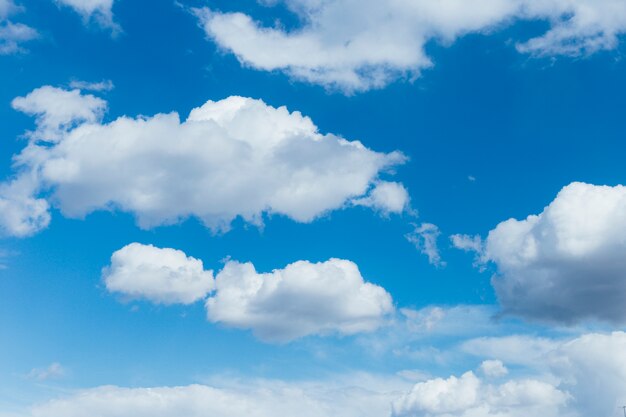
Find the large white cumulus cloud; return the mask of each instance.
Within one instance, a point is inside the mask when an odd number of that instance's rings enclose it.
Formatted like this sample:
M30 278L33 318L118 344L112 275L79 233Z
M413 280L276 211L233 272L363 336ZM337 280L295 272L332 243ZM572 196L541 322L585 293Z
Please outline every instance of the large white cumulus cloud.
M505 312L534 319L567 323L572 323L587 319L608 321L615 323L626 323L626 309L623 302L626 286L626 186L599 186L582 183L572 183L561 190L554 200L539 215L532 215L523 220L510 219L501 223L489 233L480 256L481 260L494 262L499 271L492 281L500 302Z
M50 201L69 217L81 217L96 210L117 209L134 214L139 225L144 228L173 223L194 216L214 230L227 230L232 220L239 216L252 223L260 224L264 214L280 214L300 222L309 222L326 213L350 204L352 200L366 198L369 192L381 188L380 174L406 161L406 157L399 152L381 153L370 150L357 141L349 141L331 134L322 135L311 120L297 112L290 112L284 107L274 108L259 100L234 96L217 102L210 101L192 111L184 122L176 113L119 118L107 123L101 122L107 103L93 96L46 86L13 101L15 109L37 116L37 129L29 134L29 145L14 159L17 173L34 179L37 192L51 192ZM376 210L396 212L408 204L408 193L380 194L376 193Z
M417 76L422 69L433 66L425 51L425 45L433 39L448 43L468 33L489 31L517 20L548 20L550 27L546 33L517 45L519 51L542 55L581 55L617 46L619 35L626 32L626 4L620 0L482 0L469 2L462 0L402 0L390 1L368 0L278 0L298 15L302 24L299 28L289 31L280 28L264 27L244 13L223 13L205 8L194 10L207 34L221 47L235 54L241 62L255 68L269 71L282 70L297 79L343 89L348 92L380 87L403 75Z
M259 274L251 263L228 262L216 278L216 294L208 299L206 303L209 320L240 328L251 328L261 340L282 342L312 334L326 334L331 333L352 334L374 330L380 326L385 316L393 311L391 296L381 287L364 281L356 264L350 261L338 259L331 259L325 262L315 263L299 261L269 273Z
M155 303L170 304L176 303L189 304L204 298L214 286L213 272L204 270L202 261L188 256L182 251L169 248L158 248L151 245L144 245L137 243L132 243L113 253L110 266L103 271L103 278L108 291L119 293L134 299L146 299Z

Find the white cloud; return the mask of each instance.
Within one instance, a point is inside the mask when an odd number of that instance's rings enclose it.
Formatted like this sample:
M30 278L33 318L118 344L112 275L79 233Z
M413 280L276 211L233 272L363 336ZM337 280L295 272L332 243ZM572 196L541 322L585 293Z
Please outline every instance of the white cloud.
M207 8L193 9L206 33L222 48L234 54L244 65L267 71L282 70L294 78L350 92L382 87L398 78L419 76L421 71L433 65L425 50L425 45L434 40L448 45L467 33L487 33L518 20L540 20L549 22L549 29L544 34L518 44L518 51L539 55L580 55L617 47L618 36L626 32L626 3L620 0L484 0L470 2L459 0L403 0L388 2L373 0L280 0L300 18L301 27L288 31L281 28L265 27L244 13L223 13Z
M526 366L533 368L539 368L545 364L545 358L547 354L555 350L558 346L560 342L547 338L543 338L524 335L509 335L498 337L481 337L465 341L461 344L460 349L465 352L476 356L483 357L498 358L506 363Z
M182 417L242 417L270 417L283 416L320 417L386 417L389 413L389 405L392 399L398 395L397 388L406 386L393 380L377 378L371 383L362 379L372 379L369 375L358 375L343 384L334 381L292 382L269 380L261 380L210 385L193 385L173 387L129 388L106 386L86 390L33 407L29 412L24 413L22 417Z
M18 6L11 0L0 0L0 55L5 55L23 51L21 44L34 39L38 37L38 32L34 29L22 23L14 23L8 19L13 14L23 10L23 8Z
M437 243L437 240L441 233L437 225L429 223L423 223L418 226L416 224L414 230L406 235L405 236L408 241L415 245L415 247L428 257L429 262L434 265L442 267L446 265L446 264L441 258Z
M399 152L381 153L370 150L357 141L349 141L331 134L321 135L311 120L297 112L290 112L284 107L274 108L259 100L234 96L217 102L210 101L192 110L187 120L181 122L177 113L118 118L107 124L100 121L107 103L93 96L46 86L35 90L25 97L15 98L14 108L37 116L37 129L29 134L31 143L14 159L18 173L35 179L39 193L49 192L51 202L68 217L82 217L93 211L117 209L134 214L140 227L146 228L175 223L193 216L214 230L227 231L232 220L239 216L250 223L261 224L265 215L283 215L300 222L309 222L331 211L347 206L352 200L365 197L384 172L406 161L406 157Z
M405 211L410 211L409 207L410 199L408 192L404 186L400 183L384 181L378 181L366 197L362 197L354 200L353 203L361 206L370 207L386 215L393 213L399 214Z
M529 379L519 380L511 380L499 385L486 384L471 372L467 372L460 377L451 376L447 379L437 378L416 384L411 391L395 402L393 408L393 416L416 416L433 417L437 416L486 417L490 416L505 417L540 416L544 417L559 416L560 409L567 403L568 395L550 384L542 381Z
M386 315L393 311L391 296L381 287L364 281L357 266L353 262L337 259L331 259L325 262L315 263L299 261L268 273L258 274L251 263L228 262L216 277L216 294L207 300L206 305L209 320L238 328L250 328L262 340L278 342L284 342L308 335L335 333L347 335L375 330L381 325Z
M480 368L481 372L487 377L494 378L498 378L504 376L508 374L508 370L500 360L486 360L481 363Z
M57 4L71 8L82 17L83 21L86 23L93 21L102 27L110 29L114 35L121 31L121 27L115 22L112 10L114 2L114 0L55 0Z
M471 350L477 357L499 357L510 363L526 366L526 372L533 370L543 376L563 392L567 392L571 399L561 415L581 417L592 416L609 417L617 415L618 408L626 402L626 395L623 388L623 382L626 378L626 333L620 331L606 334L598 333L590 333L566 340L557 340L527 336L509 336L501 338L484 338L466 342L462 348ZM546 415L542 413L528 413L528 415Z
M75 89L100 92L98 91L109 91L113 89L115 84L110 80L104 80L97 82L90 82L78 80L72 80L69 85L70 88Z
M37 181L32 175L23 174L9 181L0 184L0 235L23 237L30 236L47 227L50 221L49 204L45 199L37 198L33 196L36 191L38 186Z
M57 142L61 140L73 129L81 124L88 123L93 124L100 121L107 108L107 103L103 100L92 95L83 95L79 89L65 90L49 86L44 86L34 90L25 97L17 97L11 103L13 108L29 115L36 117L37 130L32 133L34 139L44 141Z
M131 299L146 299L155 303L164 304L190 304L204 298L214 287L213 271L204 270L202 261L188 256L182 251L168 248L158 248L151 245L144 245L137 243L132 243L113 253L110 266L103 270L103 278L108 291L122 294Z
M626 311L623 307L623 295L626 290L626 187L619 185L615 187L573 183L562 189L555 199L538 215L532 215L523 220L510 219L499 224L487 237L481 258L495 263L498 271L492 282L504 312L532 319L570 324L584 320L600 320L616 323L626 323Z

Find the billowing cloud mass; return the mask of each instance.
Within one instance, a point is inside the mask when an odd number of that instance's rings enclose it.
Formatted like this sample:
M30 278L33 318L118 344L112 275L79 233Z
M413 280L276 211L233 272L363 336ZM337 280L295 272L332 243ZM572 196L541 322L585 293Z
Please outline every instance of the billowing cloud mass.
M5 55L23 51L21 44L37 38L38 34L36 30L22 23L14 23L8 19L13 14L24 9L18 6L11 0L0 0L0 55Z
M115 34L121 31L120 26L115 22L112 10L114 2L114 0L55 0L60 6L66 6L71 8L80 15L85 23L88 23L92 21L104 28L108 28Z
M486 384L471 371L459 377L452 376L447 379L439 378L417 383L410 392L395 402L393 406L393 416L421 416L428 417L443 416L476 417L520 417L531 416L555 417L559 415L559 410L568 401L568 395L548 383L542 381L529 379L508 381L500 385Z
M167 248L158 248L151 245L144 245L137 243L132 243L113 253L110 266L104 269L103 274L104 282L108 291L122 294L131 299L146 299L157 304L190 304L204 298L214 287L213 271L205 271L201 260L186 256L183 251Z
M434 65L425 50L425 45L434 40L448 45L467 33L486 33L520 20L545 21L549 24L547 31L534 38L520 40L516 47L520 52L538 55L582 55L617 47L620 34L626 33L626 3L619 0L482 0L469 2L461 0L406 0L382 2L378 0L277 0L285 5L300 18L301 26L292 30L263 26L248 15L241 13L224 13L206 8L196 9L195 13L207 35L223 49L233 53L245 65L265 71L282 70L294 78L350 92L381 87L398 78L418 76L422 70Z
M299 261L269 273L259 274L251 263L228 262L216 278L217 293L206 302L209 320L240 328L250 328L262 340L282 342L312 334L326 334L331 333L352 334L374 330L380 326L385 316L393 311L391 296L381 287L364 281L357 266L353 262L337 259L331 259L325 262L315 263Z
M45 86L13 101L14 108L36 117L37 129L29 134L29 145L13 159L18 178L29 177L28 186L3 196L11 207L23 207L25 212L15 216L31 226L30 234L45 226L40 213L44 204L38 198L39 194L50 193L48 200L66 216L79 218L97 210L119 210L134 214L140 227L146 228L175 223L190 217L196 217L213 230L227 231L232 220L239 216L250 223L261 224L265 215L280 214L299 222L309 222L331 211L347 206L353 199L366 198L373 189L376 209L395 213L399 208L398 196L392 193L381 195L376 191L380 186L379 177L386 171L406 161L405 156L399 152L381 153L370 150L357 141L349 141L331 134L321 135L311 120L297 112L290 112L284 107L274 108L259 100L234 96L220 101L210 101L192 110L187 120L181 121L177 113L159 114L153 116L121 117L109 123L101 122L107 102L91 95ZM4 232L12 235L17 226L4 225ZM11 195L18 195L18 202L11 201Z
M626 323L626 309L623 303L623 296L626 292L626 198L626 186L599 186L582 183L572 183L561 190L555 199L539 215L531 215L523 220L510 219L499 224L487 237L480 258L495 263L498 271L492 282L504 312L528 318L569 324L584 320L600 320L616 323Z

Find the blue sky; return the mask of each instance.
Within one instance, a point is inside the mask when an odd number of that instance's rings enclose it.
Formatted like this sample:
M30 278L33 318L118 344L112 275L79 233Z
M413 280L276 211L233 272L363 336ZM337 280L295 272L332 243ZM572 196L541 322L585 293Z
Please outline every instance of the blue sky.
M552 0L539 4L523 0L484 1L478 12L457 1L376 2L294 0L260 1L0 0L0 118L4 146L0 150L0 417L240 415L430 416L618 415L626 394L620 384L626 376L626 311L621 302L626 289L626 172L624 168L626 92L623 34L626 30L626 6L619 1Z

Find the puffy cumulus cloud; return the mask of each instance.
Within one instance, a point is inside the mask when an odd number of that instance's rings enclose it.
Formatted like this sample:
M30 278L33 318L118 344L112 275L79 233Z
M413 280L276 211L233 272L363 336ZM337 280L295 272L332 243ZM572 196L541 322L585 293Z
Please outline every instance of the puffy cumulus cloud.
M274 108L259 100L234 96L217 102L210 101L192 110L187 120L181 121L177 113L119 118L108 123L100 121L107 105L105 101L93 96L46 86L13 101L14 108L36 116L37 130L29 133L30 143L14 160L19 175L34 178L36 189L30 198L45 192L50 194L49 200L68 217L82 217L93 211L117 209L134 214L140 227L146 228L175 223L193 216L214 230L227 231L232 220L239 216L250 223L261 224L265 215L280 214L299 222L309 222L331 211L349 205L353 199L366 198L370 191L378 195L379 176L407 160L401 152L379 153L367 148L357 141L349 141L331 134L322 135L311 120L298 112L290 112L284 107ZM388 201L388 211L397 210L397 201L392 198Z
M21 44L34 39L38 37L38 32L34 29L22 23L14 23L8 19L13 14L23 10L23 8L18 6L11 0L0 0L0 55L5 55L23 51Z
M37 130L31 133L34 139L43 141L58 142L72 129L81 124L99 122L107 108L107 103L103 100L92 95L82 95L80 89L66 90L48 86L44 86L34 90L26 96L16 98L11 102L14 109L36 117Z
M88 23L92 21L104 28L107 28L111 30L114 35L121 31L121 27L115 22L112 10L114 2L114 0L55 0L58 5L62 6L69 7L81 16L84 22Z
M371 383L365 383L361 380L347 381L346 386L332 381L292 382L266 380L210 385L194 385L174 387L126 388L107 386L86 390L36 406L20 417L167 417L203 417L207 416L222 417L269 417L298 415L304 417L388 417L390 401L397 395L398 382L381 379Z
M372 208L379 211L385 215L393 213L399 214L405 211L410 211L409 207L410 199L408 191L401 183L385 181L378 181L366 197L363 197L353 200L353 204Z
M470 2L459 0L447 0L434 2L429 0L403 0L388 2L373 0L280 0L301 19L301 27L288 31L278 27L265 27L248 15L241 13L224 13L206 8L194 10L207 35L222 48L233 53L243 64L265 71L282 70L294 78L350 92L381 87L398 78L419 76L420 71L433 65L425 50L425 45L433 39L447 45L467 33L485 33L519 20L541 20L550 23L547 32L535 38L523 41L516 46L521 52L542 55L579 55L616 47L619 36L626 31L626 4L619 0L484 0Z
M487 417L491 416L504 417L519 417L531 415L540 415L545 417L558 416L560 408L567 403L568 395L550 384L542 381L529 379L521 380L511 380L499 385L486 384L470 371L459 377L452 376L447 379L437 378L416 384L410 392L394 402L392 415L396 417L407 416L418 416L431 417L440 416Z
M626 289L626 186L599 186L582 183L572 183L562 189L554 200L539 215L532 215L523 220L510 219L501 223L489 233L480 257L495 264L498 271L492 282L504 312L532 319L570 324L583 320L600 320L616 323L626 323L626 310L623 306L623 295Z
M381 287L364 281L357 266L352 261L331 259L325 262L315 263L299 261L268 273L259 274L251 263L228 262L216 277L216 294L207 300L206 305L209 320L238 328L249 328L263 341L284 342L308 335L335 333L347 335L374 330L380 326L385 316L393 311L391 296Z
M437 225L429 223L424 223L415 226L413 231L405 235L405 238L414 245L420 252L428 257L429 263L439 267L443 267L447 265L441 258L437 242L438 238L441 233Z
M145 245L137 243L132 243L113 253L110 266L103 270L103 277L107 290L111 292L119 293L131 299L143 299L162 304L190 304L204 298L214 287L213 273L204 269L202 261L188 256L182 251L168 248L158 248L151 245Z

